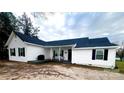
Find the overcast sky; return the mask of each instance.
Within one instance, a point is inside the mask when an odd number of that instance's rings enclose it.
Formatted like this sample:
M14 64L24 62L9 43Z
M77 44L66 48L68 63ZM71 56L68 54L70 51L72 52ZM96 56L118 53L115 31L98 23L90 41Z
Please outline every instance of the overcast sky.
M107 37L113 42L124 41L124 13L105 13L99 12L95 13L95 12L90 13L80 12L74 12L70 13L68 12L64 13L60 13L58 12L53 15L47 15L48 19L46 20L41 17L35 18L29 13L26 12L29 17L31 17L32 21L35 26L39 26L40 27L40 31L38 35L40 39L47 41L58 40L65 39L76 38L85 37L94 38L103 37ZM14 13L18 16L22 14L23 13Z

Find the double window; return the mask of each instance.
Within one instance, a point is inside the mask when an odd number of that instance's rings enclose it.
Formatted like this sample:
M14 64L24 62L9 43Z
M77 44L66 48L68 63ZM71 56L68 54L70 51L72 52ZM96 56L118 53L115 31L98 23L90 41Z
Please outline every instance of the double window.
M18 56L22 56L25 57L25 48L18 48Z
M108 49L93 49L92 54L92 60L108 60Z
M16 56L15 49L16 48L10 48L10 55L12 56Z

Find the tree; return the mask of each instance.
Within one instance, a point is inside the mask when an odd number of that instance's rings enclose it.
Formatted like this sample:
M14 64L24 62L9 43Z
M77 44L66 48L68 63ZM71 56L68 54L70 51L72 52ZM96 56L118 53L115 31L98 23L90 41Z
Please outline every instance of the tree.
M12 31L17 31L18 30L17 21L16 17L12 14L14 13L8 12L0 12L0 58L3 58L4 57L6 52L6 48L4 48L4 46L8 38Z
M122 61L124 57L124 43L123 41L121 46L117 51L117 55L120 59Z
M34 27L31 20L26 14L25 12L20 18L19 16L19 27L24 33L24 34L37 37L38 31L39 33L39 28L38 27Z

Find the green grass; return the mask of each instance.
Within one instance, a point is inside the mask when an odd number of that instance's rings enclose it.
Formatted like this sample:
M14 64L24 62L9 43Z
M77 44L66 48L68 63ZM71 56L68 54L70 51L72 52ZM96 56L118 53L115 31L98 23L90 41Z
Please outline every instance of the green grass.
M122 61L116 61L116 67L120 73L124 73L124 61L120 62Z

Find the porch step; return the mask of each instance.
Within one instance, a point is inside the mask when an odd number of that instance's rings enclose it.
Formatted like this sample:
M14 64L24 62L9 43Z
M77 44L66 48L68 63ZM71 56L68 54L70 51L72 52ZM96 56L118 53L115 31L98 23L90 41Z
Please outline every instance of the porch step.
M57 60L31 60L33 61L28 61L28 63L35 64L39 64L51 62L60 63L71 64L71 62L70 61L62 60L61 61Z

